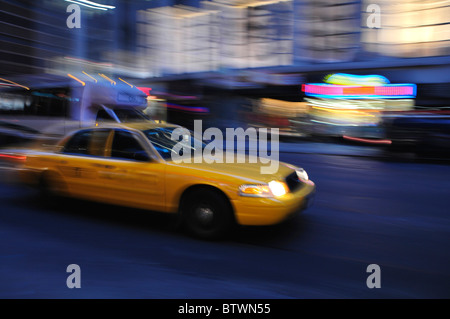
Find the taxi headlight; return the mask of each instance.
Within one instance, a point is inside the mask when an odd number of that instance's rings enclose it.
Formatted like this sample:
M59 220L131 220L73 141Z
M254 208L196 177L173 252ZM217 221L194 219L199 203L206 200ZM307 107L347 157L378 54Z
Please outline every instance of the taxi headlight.
M272 181L267 184L251 184L241 185L239 188L239 196L258 197L277 197L285 195L288 191L288 187L285 183L277 181Z
M276 197L285 195L288 191L287 185L285 183L277 181L270 181L268 185L273 195Z

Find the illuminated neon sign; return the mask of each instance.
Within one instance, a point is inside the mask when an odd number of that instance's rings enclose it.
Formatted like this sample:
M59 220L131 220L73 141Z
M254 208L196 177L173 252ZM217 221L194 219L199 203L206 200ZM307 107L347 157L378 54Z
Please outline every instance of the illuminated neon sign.
M341 73L332 74L328 75L324 78L324 82L329 84L340 85L346 85L367 86L376 86L389 84L390 82L386 77L379 75L357 75Z
M311 83L302 85L302 90L306 95L311 97L326 98L365 99L388 99L411 98L415 98L417 89L415 84L390 84L389 80L385 77L380 75L357 75L341 73L327 75L324 79L324 83Z
M388 84L376 86L366 86L344 85L337 85L317 83L313 83L311 84L302 84L302 90L305 94L305 95L313 97L332 98L362 99L366 98L377 99L402 98L414 98L416 95L416 84Z

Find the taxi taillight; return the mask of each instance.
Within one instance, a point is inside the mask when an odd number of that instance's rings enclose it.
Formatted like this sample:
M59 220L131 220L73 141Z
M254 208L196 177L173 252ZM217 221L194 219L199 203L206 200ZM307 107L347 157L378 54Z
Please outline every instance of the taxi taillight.
M24 155L20 155L4 154L0 154L0 158L3 158L15 161L18 161L23 162L21 161L26 161L27 157Z

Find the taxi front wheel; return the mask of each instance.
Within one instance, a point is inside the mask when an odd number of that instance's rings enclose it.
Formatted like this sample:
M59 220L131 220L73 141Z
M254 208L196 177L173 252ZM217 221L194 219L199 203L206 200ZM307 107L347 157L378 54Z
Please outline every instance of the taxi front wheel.
M193 235L205 239L219 239L225 235L232 225L233 221L231 207L227 199L220 193L211 190L199 189L201 190L196 190L191 193L185 203L182 211L186 228Z

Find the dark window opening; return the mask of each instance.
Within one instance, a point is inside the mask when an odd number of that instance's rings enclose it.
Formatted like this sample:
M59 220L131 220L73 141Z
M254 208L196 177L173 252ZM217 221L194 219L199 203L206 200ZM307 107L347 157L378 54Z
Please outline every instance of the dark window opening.
M70 138L70 139L66 144L63 150L63 153L74 154L88 154L88 148L89 142L92 132L90 131L80 131Z
M112 144L111 157L116 158L134 160L149 160L148 154L134 137L132 133L122 130L116 130L114 134L114 138Z

